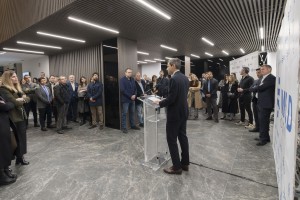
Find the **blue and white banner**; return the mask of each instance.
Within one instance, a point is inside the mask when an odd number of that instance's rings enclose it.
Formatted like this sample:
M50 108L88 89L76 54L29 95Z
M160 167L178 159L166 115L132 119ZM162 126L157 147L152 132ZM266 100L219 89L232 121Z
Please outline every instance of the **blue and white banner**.
M274 123L273 134L273 148L276 167L277 181L279 189L279 200L294 200L295 178L296 154L297 146L298 120L298 89L299 57L299 40L300 36L299 27L300 20L299 19L299 13L300 1L291 0L287 0L281 28L278 39L277 56L277 77L275 103Z

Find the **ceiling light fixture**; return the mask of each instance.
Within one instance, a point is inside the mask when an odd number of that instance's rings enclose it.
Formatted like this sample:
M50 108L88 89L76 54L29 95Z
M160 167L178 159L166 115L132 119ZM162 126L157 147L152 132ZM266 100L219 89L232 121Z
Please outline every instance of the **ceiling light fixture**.
M240 49L240 50L244 55L245 51L241 48Z
M84 40L68 37L67 37L59 35L51 34L50 33L42 32L38 31L37 34L48 36L62 39L74 41L82 43L86 43L85 42Z
M116 30L111 29L103 26L99 25L89 22L88 22L84 20L73 17L70 17L69 15L68 19L70 19L70 20L78 22L84 24L98 28L104 30L117 34L118 34L120 33Z
M31 53L40 54L44 54L44 52L38 51L25 50L21 49L6 48L3 48L3 50L11 51L24 52Z
M154 6L143 0L138 0L136 1L144 5L153 11L157 13L165 18L169 20L171 19L171 17L163 12L159 9Z
M138 54L149 55L149 53L145 52L137 51Z
M117 49L119 48L107 45L101 45L104 47L116 49Z
M170 57L164 57L169 60L169 59L173 59Z
M212 57L213 55L207 52L205 52L205 54Z
M6 53L7 52L0 52L0 55L2 55Z
M143 61L155 63L157 61L149 60L145 60Z
M212 60L208 60L210 62L214 62Z
M223 59L219 58L220 61L223 61Z
M213 45L215 44L205 38L203 37L202 36L202 40L211 45L211 46L215 46Z
M140 61L136 61L141 64L146 64L148 62Z
M158 61L165 62L165 60L155 58L154 60Z
M235 58L233 56L232 58L235 60Z
M260 29L260 39L263 39L264 38L264 34L262 26Z
M200 58L200 56L193 54L189 54L193 57Z
M225 54L228 55L230 54L224 50L221 51Z
M31 46L36 46L49 48L60 49L62 49L62 47L56 46L46 45L42 44L32 43L21 41L17 41L18 44L30 45Z
M265 48L263 44L261 47L261 51L264 52L265 50Z
M159 45L163 48L165 48L173 51L177 51L177 49L164 45Z

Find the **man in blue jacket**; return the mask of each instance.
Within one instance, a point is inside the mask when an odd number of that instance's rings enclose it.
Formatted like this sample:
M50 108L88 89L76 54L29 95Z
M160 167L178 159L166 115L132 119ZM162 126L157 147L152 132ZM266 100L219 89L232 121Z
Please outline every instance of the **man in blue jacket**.
M120 79L120 88L121 96L122 110L121 129L124 133L128 133L126 124L127 118L127 113L129 109L129 117L131 128L136 130L140 130L140 128L135 125L134 121L135 105L136 93L136 89L135 80L131 77L132 75L132 69L128 68L126 68L125 72L125 76Z
M100 126L99 127L101 131L104 127L103 118L103 114L102 103L103 105L102 99L103 89L103 85L100 81L99 83L99 74L96 72L94 72L92 76L92 82L88 85L87 90L87 95L89 99L90 111L91 109L92 117L92 125L88 128L91 129L97 127L96 122L97 118L97 114L99 118L99 122Z

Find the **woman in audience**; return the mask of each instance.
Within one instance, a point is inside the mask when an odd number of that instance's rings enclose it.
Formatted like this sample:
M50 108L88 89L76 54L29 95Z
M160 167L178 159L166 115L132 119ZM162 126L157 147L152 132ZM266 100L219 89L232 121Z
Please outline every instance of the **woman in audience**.
M156 86L157 84L157 77L158 76L154 75L152 77L152 82L150 84L151 94L156 95L158 91Z
M87 96L87 81L86 77L82 76L80 78L80 82L78 88L78 110L80 121L80 126L81 126L86 123L86 120L88 116L90 111L89 106L89 100Z
M30 100L23 92L19 83L17 75L14 71L5 71L2 76L2 85L0 88L0 94L6 102L10 102L14 105L14 109L9 111L9 115L10 119L15 127L15 132L17 143L17 148L15 152L16 156L16 164L26 165L30 164L24 158L24 156L27 152L27 145L26 126L26 122L27 116L23 104L30 101Z
M0 120L1 118L0 125L0 176L0 185L6 185L15 182L17 178L17 175L12 173L12 170L8 167L11 165L11 161L13 153L11 138L10 125L9 115L8 112L14 108L13 104L9 102L6 102L0 95Z
M238 91L237 93L238 84L235 80L234 76L232 75L230 75L228 79L228 83L226 83L222 90L222 96L223 100L222 111L224 113L224 117L220 119L226 119L227 115L225 114L230 113L230 117L229 120L232 121L234 117L238 110Z
M203 108L203 104L200 92L201 84L201 82L200 82L195 74L192 74L191 77L191 81L189 82L189 86L188 99L189 115L189 119L198 119L198 109L202 109Z

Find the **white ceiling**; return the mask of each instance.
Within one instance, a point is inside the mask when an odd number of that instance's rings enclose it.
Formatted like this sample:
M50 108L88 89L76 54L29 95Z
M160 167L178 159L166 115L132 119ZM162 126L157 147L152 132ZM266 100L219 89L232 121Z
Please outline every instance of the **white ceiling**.
M26 61L27 61L38 58L45 57L45 55L39 55L31 54L19 53L7 52L4 54L0 54L0 66L10 66L14 64L15 63L20 63Z

